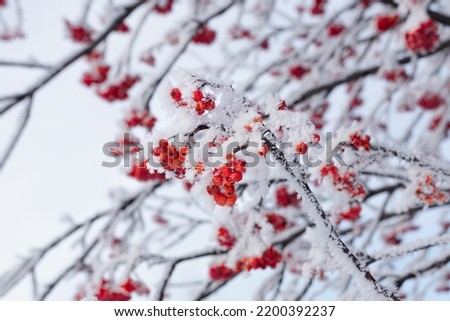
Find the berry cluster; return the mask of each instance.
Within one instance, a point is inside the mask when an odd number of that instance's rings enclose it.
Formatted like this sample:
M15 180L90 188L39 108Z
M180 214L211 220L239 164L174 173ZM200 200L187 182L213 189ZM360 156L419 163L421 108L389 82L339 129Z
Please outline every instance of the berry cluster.
M291 66L289 69L289 75L293 78L300 80L301 79L307 74L310 72L310 69L300 64L296 64L298 65Z
M214 101L211 95L204 96L203 92L199 90L195 90L192 94L192 98L196 103L195 109L198 115L201 115L205 113L205 111L209 111L214 110L216 106Z
M267 248L263 254L259 257L244 258L238 261L234 269L229 268L223 263L216 265L210 267L209 273L212 280L219 281L223 281L229 279L238 273L242 271L249 271L257 269L275 268L282 259L282 254L276 250L272 247Z
M278 188L276 192L276 201L278 206L284 208L291 206L298 207L299 205L299 201L298 194L297 192L289 193L288 188L287 186L283 186L279 188Z
M195 103L195 110L198 115L203 115L206 111L210 111L215 109L216 105L214 100L211 95L206 95L200 90L198 89L193 91L192 95L192 99ZM188 103L185 101L183 99L181 91L177 88L173 88L170 93L172 100L176 103L178 107L187 107Z
M232 248L234 245L236 241L236 237L233 236L226 227L220 227L217 232L217 240L220 245L227 248Z
M141 162L135 162L132 167L130 172L127 174L131 177L132 177L137 180L142 182L153 181L158 180L156 181L161 181L165 180L165 174L156 172L152 173L150 172L146 166L147 161L149 160L145 160Z
M388 15L382 15L376 18L376 27L378 31L383 32L384 32L394 27L398 22L400 17L396 14L392 14Z
M153 128L155 124L157 119L151 115L148 111L144 110L143 111L135 110L133 109L130 114L125 120L125 123L126 127L130 128L140 126L147 128L149 131Z
M418 99L417 104L421 107L426 110L433 110L439 108L440 106L444 104L444 100L442 96L440 94L431 92L426 92Z
M340 35L345 29L345 26L341 24L337 23L333 23L329 25L327 30L329 38L330 37L336 37Z
M92 71L84 73L82 77L82 83L86 85L87 86L91 86L96 84L100 84L106 81L108 77L108 74L110 70L110 66L109 66L105 64L97 64Z
M0 0L0 7L6 6L7 4L7 0Z
M364 135L361 131L357 131L349 136L349 140L353 147L357 149L363 148L364 150L369 151L370 149L370 143L371 137L368 135Z
M415 192L416 196L422 201L429 205L432 205L438 203L443 203L448 199L448 195L438 189L432 177L427 175L423 182L419 182Z
M281 232L287 229L287 221L285 217L281 215L274 213L268 213L267 212L266 217L267 222L271 224L276 232Z
M111 283L107 280L103 279L95 295L99 301L128 301L131 299L131 295L134 293L141 295L147 295L150 293L149 289L139 282L134 281L130 278L126 278L128 279L120 285L118 289L113 289Z
M438 28L435 22L431 19L421 23L418 27L413 29L405 34L406 45L411 51L416 52L424 51L427 52L433 50L437 45L440 39L438 32Z
M346 191L350 197L355 198L362 198L367 194L364 188L361 184L357 183L355 179L356 175L354 172L347 171L342 175L340 175L339 170L335 165L325 165L321 170L321 176L325 178L325 177L330 176L332 180L334 186L336 187L338 191Z
M214 30L210 29L205 25L203 25L192 38L192 42L198 44L203 44L208 45L214 42L214 41L216 37L216 33Z
M226 266L224 262L220 264L216 265L210 267L209 272L210 278L215 281L224 281L229 279L233 277L236 273L234 270Z
M156 4L153 10L157 13L160 14L166 14L172 11L172 7L174 2L174 0L158 0L157 2L156 0Z
M315 0L312 7L311 8L311 14L316 15L320 15L324 13L324 11L327 0Z
M227 206L231 207L235 205L237 198L236 190L234 185L243 179L243 174L247 170L245 169L246 161L235 158L231 153L226 156L228 163L213 170L213 176L211 184L207 186L206 189L209 195L213 196L215 203L220 206Z
M65 23L67 28L69 32L69 35L72 40L73 41L77 43L91 43L92 41L92 34L93 32L87 26L81 25L73 25L73 24L66 20Z
M174 145L171 145L167 140L161 139L158 147L153 148L152 153L154 156L159 158L160 163L166 171L174 172L177 178L183 178L185 174L185 169L183 165L185 161L188 154L189 150L187 146L182 146L178 148Z
M341 220L356 221L358 218L359 220L360 214L362 209L360 204L354 204L345 212L343 212L339 213L339 220Z
M128 97L128 92L141 78L137 76L125 75L122 80L115 84L111 84L104 88L100 88L97 90L97 94L104 99L111 102L118 100L126 100Z

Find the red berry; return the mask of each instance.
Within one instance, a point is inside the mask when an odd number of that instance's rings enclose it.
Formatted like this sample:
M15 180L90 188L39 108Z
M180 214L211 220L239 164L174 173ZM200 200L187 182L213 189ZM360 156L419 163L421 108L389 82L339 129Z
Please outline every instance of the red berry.
M307 153L308 149L308 145L306 143L302 142L300 143L296 146L296 152L301 155L303 155Z
M237 200L237 196L238 195L234 194L228 197L227 198L225 204L226 206L233 207L235 204Z
M203 99L203 95L202 91L198 90L195 90L192 94L192 99L197 102L201 101Z
M225 206L227 202L227 198L224 194L220 193L219 193L215 195L214 194L214 199L217 204L217 205L221 206Z
M243 178L243 176L241 172L237 171L236 171L230 174L230 180L233 182L240 182Z

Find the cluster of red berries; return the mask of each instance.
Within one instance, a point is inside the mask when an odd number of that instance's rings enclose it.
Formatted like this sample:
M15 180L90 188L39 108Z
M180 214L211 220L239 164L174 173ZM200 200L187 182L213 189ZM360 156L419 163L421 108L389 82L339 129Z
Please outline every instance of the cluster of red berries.
M310 69L307 67L300 64L296 64L298 65L291 66L289 69L289 75L293 78L300 80L301 79L307 74L310 72Z
M215 102L212 97L211 95L204 96L203 92L200 90L195 90L192 94L192 98L196 103L195 109L198 115L201 115L205 113L205 111L210 111L216 108Z
M329 38L330 37L336 37L340 35L345 30L345 26L341 24L337 23L333 23L329 25L327 30Z
M440 39L438 32L438 27L433 20L430 19L424 22L423 22L417 27L413 29L405 34L406 45L411 51L416 52L424 51L427 52L433 50L437 45Z
M211 95L206 95L200 90L198 89L193 91L192 95L192 99L195 103L195 110L199 116L208 111L215 109L216 105L214 100ZM183 99L181 91L177 88L173 88L170 93L172 100L176 103L178 107L187 107L188 103L185 101Z
M91 43L92 41L92 35L93 31L88 28L87 26L81 25L75 25L66 20L65 23L67 28L69 32L69 35L72 40L73 41L77 43Z
M209 195L213 196L215 203L220 206L227 206L231 207L235 205L237 198L235 184L241 181L246 170L246 161L238 159L233 154L227 154L226 158L228 163L213 170L213 176L211 184L207 186L206 189Z
M327 2L327 0L315 0L312 7L311 8L311 14L316 15L320 15L324 13L325 6Z
M282 259L282 254L276 250L272 247L270 247L259 257L243 258L236 263L236 267L232 269L228 267L224 263L216 265L210 267L209 273L212 280L219 281L223 281L229 279L238 273L242 271L249 271L257 269L275 268Z
M216 37L216 33L214 30L210 29L205 25L204 25L198 29L197 33L193 36L192 41L192 43L209 45L209 44L213 43Z
M172 7L174 2L174 0L158 0L153 10L157 13L162 14L166 14L172 11Z
M276 232L281 232L287 229L287 221L285 217L281 215L272 212L266 214L266 218L267 222L271 224Z
M142 182L153 181L161 181L165 180L165 174L156 172L152 173L149 171L146 165L148 161L149 160L145 160L141 162L135 162L132 167L128 175L133 178L137 180Z
M287 186L282 186L276 190L276 201L278 206L284 208L288 207L289 206L297 207L299 206L299 202L298 193L296 192L289 193L288 188Z
M0 0L0 7L6 6L7 4L7 0Z
M117 83L111 84L104 88L100 88L97 90L97 94L104 99L111 102L118 100L126 100L128 97L128 92L141 78L138 76L125 75L123 79Z
M433 110L438 108L442 105L444 104L444 100L442 96L440 94L427 91L429 92L426 92L418 99L417 104L422 108L426 110Z
M332 181L334 186L336 187L338 191L346 191L350 197L355 198L363 198L366 194L364 187L360 184L356 182L356 173L348 171L341 175L340 175L339 170L335 165L331 164L332 165L325 165L321 170L321 176L324 177L331 176Z
M416 196L422 201L429 205L432 205L436 203L441 203L445 202L448 198L447 194L439 190L436 184L431 176L427 176L423 182L419 182L415 192Z
M385 71L383 74L384 79L385 79L390 82L394 83L400 81L405 81L409 79L409 77L406 72L403 68L399 68L399 69Z
M363 148L364 150L369 151L370 149L370 143L371 137L368 135L364 135L361 131L357 131L349 136L349 140L353 147L357 149Z
M130 278L126 278L128 279L120 285L118 289L111 289L111 283L107 280L102 279L100 286L95 294L96 298L100 301L128 301L131 299L131 295L134 293L141 295L147 295L150 293L149 289L139 282L134 281Z
M378 31L383 32L384 32L396 26L400 18L399 15L395 14L392 14L388 15L382 15L376 18L376 27Z
M229 230L225 227L220 227L217 232L217 240L220 245L227 248L232 248L234 245L236 241L236 237L231 234Z
M226 266L224 262L220 264L216 265L210 267L209 272L210 278L215 281L224 281L229 279L233 277L237 272L236 272L232 269Z
M90 86L103 83L107 80L109 71L110 71L110 66L109 66L105 64L97 64L92 71L84 73L82 77L82 81L86 86Z
M396 228L383 235L384 242L390 245L397 245L401 244L402 241L401 236L406 233L409 232L414 231L419 229L419 227L411 224L406 224Z
M125 120L125 125L129 128L140 126L147 128L149 131L153 128L155 124L157 119L151 115L148 111L144 110L141 111L133 109L130 114Z
M170 171L175 173L177 178L183 178L186 170L184 166L189 150L187 146L182 146L178 148L174 145L171 145L166 139L161 139L158 147L153 148L152 153L154 156L159 158L160 163L166 171Z
M343 212L339 213L339 218L337 219L341 220L356 221L358 218L359 220L360 214L362 209L360 204L354 204L345 212Z

